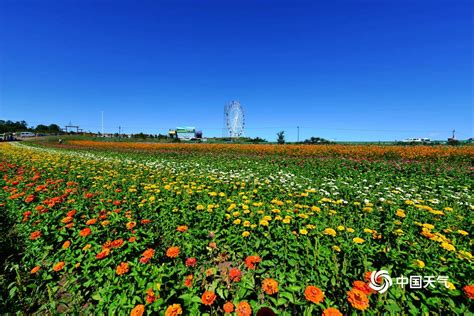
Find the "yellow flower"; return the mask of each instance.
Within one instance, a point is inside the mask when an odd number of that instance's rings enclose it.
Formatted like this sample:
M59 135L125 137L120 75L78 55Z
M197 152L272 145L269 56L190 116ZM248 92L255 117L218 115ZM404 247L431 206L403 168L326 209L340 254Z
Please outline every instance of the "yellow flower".
M365 240L361 238L357 237L355 237L354 239L353 237L353 242L359 244L361 244L365 242Z
M244 227L249 227L251 225L250 221L244 221L243 224Z
M262 219L263 220L260 220L259 224L262 226L268 226L269 224L270 223L266 220Z
M370 229L366 228L365 227L364 232L367 233L372 234L374 231Z
M235 217L238 217L240 214L240 212L238 211L236 211L231 214Z
M198 205L197 205L196 209L199 210L203 210L206 208L202 205L200 204Z
M337 227L337 230L342 231L346 230L345 229L345 227L341 225Z
M414 261L416 262L416 264L419 268L423 268L425 267L425 263L421 260L416 259L418 260Z
M403 230L402 229L398 229L396 230L392 233L398 236L402 236L403 234Z
M442 242L441 245L441 247L449 251L454 251L456 250L454 246L446 242Z
M422 226L430 230L434 229L434 225L426 223L425 223L423 224L422 225Z
M470 234L466 231L462 230L457 230L457 233L462 235L465 236L469 235Z
M300 231L300 234L305 235L309 232L305 229L300 229L299 233Z
M250 232L246 231L245 230L242 234L243 237L248 237L250 234Z
M458 253L458 258L463 259L472 260L473 258L473 256L470 252L461 250Z
M313 212L319 212L322 210L320 208L316 206L312 206L311 209Z
M452 282L448 281L446 281L446 286L450 291L452 290L456 290L456 288Z
M290 223L291 219L289 218L285 218L284 220L283 218L283 223L288 224Z
M347 228L346 231L350 233L353 233L354 231L355 230L351 228Z
M340 252L341 251L340 247L336 246L335 244L333 247L332 245L332 249L337 252Z
M404 211L405 210L399 209L397 210L395 215L399 217L404 218L406 217L406 215Z
M241 219L235 219L233 222L233 224L238 225L241 223Z
M333 236L331 237L335 237L336 235L336 231L334 229L330 228L326 228L323 232L323 234Z

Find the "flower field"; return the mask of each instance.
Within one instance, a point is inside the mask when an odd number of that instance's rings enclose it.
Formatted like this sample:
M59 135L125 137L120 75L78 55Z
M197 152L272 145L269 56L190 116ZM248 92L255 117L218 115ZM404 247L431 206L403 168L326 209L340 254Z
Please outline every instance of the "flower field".
M473 311L474 277L472 228L474 223L473 170L474 147L297 146L170 144L142 144L82 141L71 141L56 148L34 145L0 143L0 211L2 215L2 245L10 250L3 263L1 310L7 312L53 314L57 313L131 315L257 315L329 315L428 314L433 315L466 314ZM379 293L369 286L371 271L387 270L394 281L385 293ZM395 281L400 276L434 276L434 283L416 288Z

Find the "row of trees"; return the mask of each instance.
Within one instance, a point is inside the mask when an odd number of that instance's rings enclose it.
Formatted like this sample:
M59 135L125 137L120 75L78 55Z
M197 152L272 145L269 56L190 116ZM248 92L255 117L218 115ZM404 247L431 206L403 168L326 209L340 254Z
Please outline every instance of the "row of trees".
M9 120L0 120L0 133L6 133L27 132L25 131L40 133L57 133L61 132L61 128L57 124L53 124L47 125L40 124L35 127L29 127L25 120L16 122Z
M301 143L308 144L327 144L332 143L328 140L320 137L312 137L310 138L305 140ZM277 133L277 143L279 144L283 144L286 142L285 139L284 131L281 131Z

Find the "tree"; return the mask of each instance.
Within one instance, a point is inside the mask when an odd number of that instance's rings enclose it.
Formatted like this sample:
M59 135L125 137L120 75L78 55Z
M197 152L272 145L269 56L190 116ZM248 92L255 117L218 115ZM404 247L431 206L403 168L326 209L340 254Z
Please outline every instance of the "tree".
M51 133L58 133L62 130L61 129L57 124L50 124L48 127L48 131Z
M284 131L281 131L277 133L277 140L278 144L284 144L285 142L285 140Z
M48 126L41 124L40 124L36 126L35 129L36 132L47 132L48 130Z

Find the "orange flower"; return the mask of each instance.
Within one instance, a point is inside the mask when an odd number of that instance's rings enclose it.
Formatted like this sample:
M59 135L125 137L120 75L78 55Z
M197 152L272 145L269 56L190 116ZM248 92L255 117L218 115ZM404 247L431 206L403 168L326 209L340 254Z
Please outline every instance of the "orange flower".
M94 225L97 221L97 219L95 218L91 219L89 219L86 223L86 225Z
M73 217L69 216L66 217L62 219L62 223L66 224L71 222L72 220L73 222Z
M368 308L369 306L369 301L367 295L363 292L355 288L353 288L347 293L348 295L348 300L351 305L355 308L359 310L364 310Z
M227 302L223 305L223 309L225 313L232 313L234 310L234 304L231 302Z
M186 276L184 283L185 286L189 288L192 286L193 276L191 273L190 275Z
M365 272L364 276L364 280L368 282L370 282L371 278L372 271L369 271ZM382 280L383 279L379 276L376 280L376 282L380 284Z
M106 257L110 254L110 249L108 248L104 248L103 250L96 255L96 259L102 259Z
M174 258L178 257L178 256L180 252L180 248L176 246L171 246L173 247L169 247L166 252L166 256L170 258Z
M84 246L82 250L85 251L91 248L91 244L86 244L88 245Z
M53 268L54 271L57 272L63 269L65 265L66 264L62 261L57 263L56 263Z
M31 274L35 274L40 270L40 266L35 266L31 271L30 270Z
M30 236L30 240L35 240L41 236L41 232L39 231L36 231L32 232Z
M154 256L155 252L155 250L151 248L149 248L141 255L148 258L152 258Z
M69 248L71 243L69 242L71 241L67 241L63 243L62 248L65 249Z
M230 268L229 274L230 280L234 281L235 282L239 282L241 279L242 275L241 271L237 268L232 268L231 270Z
M120 263L118 267L117 265L116 272L117 275L122 275L128 272L129 270L129 264L126 262L122 262L124 263Z
M81 230L79 234L82 237L87 237L89 234L90 236L91 230L90 228L85 228Z
M135 242L136 241L136 237L135 236L131 236L133 237L130 237L128 241L131 243Z
M177 227L177 231L180 232L186 232L188 230L188 226L185 225L181 225Z
M128 230L132 230L136 225L136 222L132 221L130 223L129 221L126 225L126 227Z
M318 304L322 302L324 298L324 294L322 290L315 286L310 285L308 286L307 286L304 292L305 297L307 300L316 304Z
M251 316L252 312L251 306L250 306L248 302L244 301L242 301L237 305L236 310L237 316Z
M474 285L467 285L463 287L463 289L467 297L471 299L474 299Z
M142 304L135 306L132 310L130 314L130 316L141 316L143 315L145 310L145 306Z
M212 305L214 302L216 298L216 296L214 292L210 291L205 291L202 296L202 304L207 305Z
M365 293L363 294L369 295L375 292L375 291L370 288L368 284L362 281L361 281L358 280L353 282L353 287L363 292Z
M150 223L152 221L149 219L142 219L141 222L141 224L145 225Z
M165 316L172 316L181 315L182 313L182 309L180 304L174 304L169 306L168 306L165 312Z
M263 291L269 295L272 295L278 292L278 283L276 280L269 278L268 278L263 281L262 286Z
M337 308L333 308L331 307L324 310L322 316L343 316L343 315Z
M245 263L248 268L252 270L256 269L255 268L255 264L261 262L261 258L258 256L249 256L245 259Z

